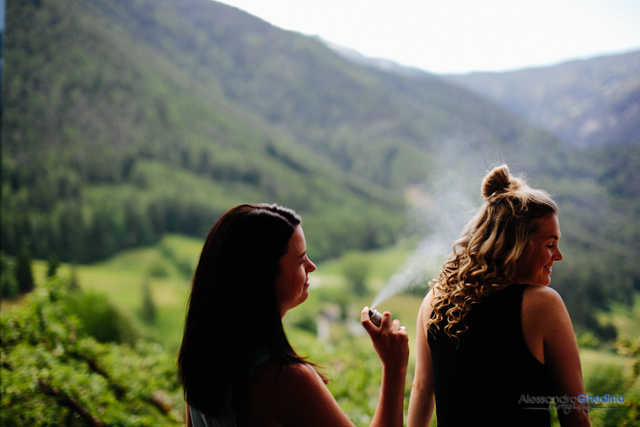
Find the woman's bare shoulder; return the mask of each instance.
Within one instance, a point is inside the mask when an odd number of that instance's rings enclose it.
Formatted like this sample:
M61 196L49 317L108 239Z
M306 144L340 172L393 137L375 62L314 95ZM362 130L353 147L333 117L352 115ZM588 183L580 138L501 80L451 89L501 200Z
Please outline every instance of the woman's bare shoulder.
M548 336L555 331L559 327L570 326L571 322L566 307L562 298L556 290L547 286L533 285L529 285L525 291L523 297L522 306L523 326L525 331L531 330L539 332L542 332L543 336Z
M419 311L419 315L420 315L425 319L429 319L433 310L433 306L432 305L434 297L435 289L432 288L427 294L423 300L420 307Z
M314 388L320 387L324 387L324 383L319 375L312 366L305 363L297 363L281 365L273 361L268 361L256 372L251 381L252 389L263 395L266 391L274 400L282 397L285 401L296 394L303 390L307 391Z
M556 290L548 286L536 285L528 285L523 295L524 303L526 304L546 307L550 304L555 305L557 304L564 305L562 298Z
M320 378L314 368L305 363L295 363L282 365L271 359L258 367L252 376L251 380L251 384L258 387L263 385L272 389L280 386L287 387L293 384L301 385L307 383L314 382Z
M287 365L282 368L280 381L287 385L293 385L300 386L316 384L315 385L321 384L325 385L318 373L311 365L304 363L296 363Z
M250 413L247 418L253 420L261 420L261 425L306 425L310 426L323 425L352 425L336 403L321 377L311 365L304 363L297 363L280 366L276 363L271 363L261 370L253 388L249 392L249 401Z
M268 360L256 369L251 379L247 395L249 411L246 415L247 420L261 420L262 425L268 426L275 425L281 425L282 421L289 418L292 412L291 404L301 405L305 402L298 401L304 396L324 385L321 379L314 369L307 364L301 363L281 365L273 360ZM250 421L249 425L254 425Z

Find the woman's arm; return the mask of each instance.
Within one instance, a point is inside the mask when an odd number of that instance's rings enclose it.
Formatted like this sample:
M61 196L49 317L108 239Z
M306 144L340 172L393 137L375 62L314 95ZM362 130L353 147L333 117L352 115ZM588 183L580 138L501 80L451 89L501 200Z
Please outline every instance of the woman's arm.
M371 425L384 427L389 426L403 426L403 413L404 391L409 353L408 338L406 329L400 327L400 323L397 319L392 321L390 312L383 313L380 327L375 326L369 319L369 310L366 306L361 313L361 323L370 336L374 347L383 364L382 382L379 400Z
M188 402L185 402L185 406L186 406L185 410L186 422L186 426L188 427L192 427L190 412L190 410Z
M433 369L430 349L427 338L426 323L426 319L430 318L432 310L431 303L433 296L433 290L431 290L423 301L417 316L416 349L417 349L415 373L412 388L409 405L408 422L408 427L425 427L430 425L431 420L435 407L435 396L433 378Z
M561 397L567 396L576 397L584 393L584 388L579 355L571 320L564 303L559 294L551 288L543 286L529 286L524 294L523 305L523 331L526 340L535 356L536 341L539 353L550 374L555 395ZM571 404L567 407L558 407L558 417L562 426L589 426L588 407Z

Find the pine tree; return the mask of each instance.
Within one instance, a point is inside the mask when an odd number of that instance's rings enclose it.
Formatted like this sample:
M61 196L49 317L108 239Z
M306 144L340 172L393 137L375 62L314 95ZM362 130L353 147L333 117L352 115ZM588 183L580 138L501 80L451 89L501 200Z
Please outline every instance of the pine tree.
M156 308L148 281L144 281L142 285L143 301L142 309L142 313L143 319L147 322L151 324L155 323L156 317Z
M53 254L49 257L48 261L47 274L47 278L53 277L56 275L58 267L59 267L59 262L58 257L54 254Z
M13 266L9 263L4 254L0 254L0 298L15 298L18 293L18 287L13 270Z
M68 285L70 290L75 291L80 290L80 285L77 272L77 265L74 261L71 265L71 272L69 280L69 285Z
M15 276L18 286L19 293L27 293L33 291L35 284L32 268L31 257L28 249L25 244L19 252L16 258L15 265Z

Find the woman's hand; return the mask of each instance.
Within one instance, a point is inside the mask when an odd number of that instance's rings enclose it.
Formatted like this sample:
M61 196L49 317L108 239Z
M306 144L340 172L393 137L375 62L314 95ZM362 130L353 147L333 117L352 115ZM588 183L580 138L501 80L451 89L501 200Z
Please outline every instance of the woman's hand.
M369 318L369 308L365 307L361 313L361 323L370 336L374 347L383 364L381 389L379 403L370 426L399 427L403 425L403 411L404 389L409 354L408 335L406 329L400 325L398 320L392 320L390 312L385 312L382 316L380 327L376 326Z
M383 312L381 323L379 327L372 322L369 317L369 308L365 307L361 313L361 323L370 336L374 347L385 368L391 370L400 370L406 372L409 354L408 335L405 327L400 325L400 321L396 319L392 321L392 315L388 312Z

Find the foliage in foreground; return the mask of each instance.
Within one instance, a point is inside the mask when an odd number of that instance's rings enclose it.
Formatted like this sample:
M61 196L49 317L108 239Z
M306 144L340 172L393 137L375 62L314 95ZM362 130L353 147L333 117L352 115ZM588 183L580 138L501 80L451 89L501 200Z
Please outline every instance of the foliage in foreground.
M130 335L115 334L108 340L95 333L101 331L86 324L85 305L96 307L96 295L73 288L55 276L25 297L19 306L0 313L2 398L0 416L0 425L67 426L168 426L184 424L182 392L176 373L175 356L159 345L143 339L136 339L132 345ZM290 323L287 328L300 352L320 364L331 379L329 387L343 409L358 426L368 425L376 408L381 376L381 365L366 336L355 336L342 326L335 325L329 341L319 342L315 335ZM405 394L406 404L410 387L408 382Z
M2 398L0 416L0 425L59 426L161 426L184 425L182 391L176 375L175 356L159 345L139 338L132 345L130 335L115 334L108 341L96 334L97 329L84 324L83 305L96 306L95 294L71 288L61 279L55 277L40 285L16 307L0 313ZM329 339L320 342L313 331L307 331L296 324L294 315L286 327L292 341L301 354L310 356L310 360L318 363L331 379L329 387L342 408L357 426L368 426L376 407L381 379L381 364L362 329L356 336L344 324L334 324ZM321 310L325 302L320 301L309 307L312 313ZM410 381L405 389L405 406L408 402ZM297 315L312 315L307 311L297 311Z
M94 294L73 290L59 278L52 278L24 298L19 307L0 313L1 359L1 397L0 425L21 425L40 426L59 425L170 426L184 424L181 388L176 376L175 356L161 346L142 339L131 340L130 335L115 334L117 342L97 337L96 330L84 324L83 305L100 307ZM381 378L381 364L362 329L355 320L363 299L343 295L344 288L327 289L319 288L304 306L287 316L286 328L292 343L300 354L319 364L330 379L329 388L341 407L357 426L368 426L376 407ZM624 405L598 405L589 413L594 426L627 426L638 425L640 413L637 378L640 373L640 341L620 338L616 346L619 353L636 358L630 378L617 367L601 366L585 377L586 391L595 396L626 395ZM333 318L328 336L321 340L317 335L318 316L321 312ZM410 365L405 391L405 415L407 410L413 369ZM390 302L386 302L393 312L400 313Z
M2 397L1 425L27 425L34 426L57 425L79 426L124 425L150 426L165 425L178 425L184 422L182 415L182 391L176 376L175 359L158 345L140 340L133 346L114 343L100 343L94 337L82 334L82 327L67 303L70 295L64 283L54 278L26 298L22 306L0 314L0 331L2 339L1 389Z

